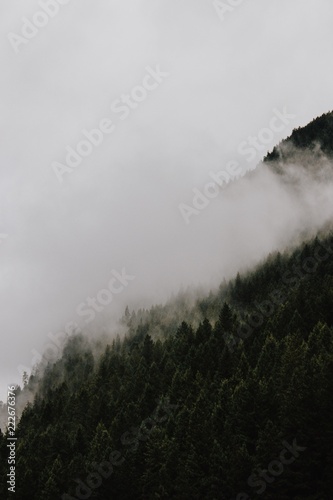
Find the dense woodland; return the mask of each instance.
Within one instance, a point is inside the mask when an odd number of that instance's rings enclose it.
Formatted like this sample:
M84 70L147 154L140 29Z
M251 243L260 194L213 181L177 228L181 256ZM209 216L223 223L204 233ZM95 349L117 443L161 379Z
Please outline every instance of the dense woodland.
M313 120L304 127L299 127L293 130L292 134L273 149L265 158L265 162L274 162L278 160L287 161L292 154L296 149L303 150L309 149L313 153L318 153L318 149L323 154L329 157L333 157L333 112L328 112Z
M333 231L326 231L292 251L272 255L254 270L220 286L219 290L195 298L184 293L163 306L132 312L127 308L121 321L128 329L125 338L117 338L104 347L102 355L96 356L96 345L81 334L74 335L67 342L61 358L42 373L36 369L20 392L36 391L34 402L28 404L17 427L17 475L16 498L20 500L43 500L85 498L108 500L196 499L201 500L289 499L330 500L333 494ZM7 462L6 435L0 433L0 499L12 498L6 486ZM308 147L313 140L310 124L309 134L300 145Z
M331 499L333 489L333 309L333 233L322 241L317 239L288 255L276 255L246 277L240 277L194 305L194 310L203 317L195 330L189 322L182 322L176 330L165 323L156 340L153 333L157 319L163 324L163 307L154 309L142 319L126 313L130 334L108 346L100 359L95 360L92 349L81 334L70 339L60 360L46 370L34 402L25 409L17 430L18 445L17 454L17 499L39 499L72 498L89 498L75 493L79 484L75 479L83 480L114 452L115 463L112 474L97 488L91 490L90 498L103 499L231 499L244 490L251 498L259 498L258 491L265 485L264 499ZM297 445L306 448L292 464L285 466L281 474L265 484L258 474L279 456L285 441L291 445L296 438ZM7 452L5 437L1 437L2 490L0 498L7 498L5 482ZM32 376L25 390L35 383ZM247 483L252 474L252 487ZM217 321L210 320L218 313Z

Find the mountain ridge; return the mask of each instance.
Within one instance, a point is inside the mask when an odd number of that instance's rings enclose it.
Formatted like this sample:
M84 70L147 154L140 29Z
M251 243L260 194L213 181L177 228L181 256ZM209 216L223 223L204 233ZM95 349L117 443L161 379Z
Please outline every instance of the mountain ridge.
M330 499L333 488L333 400L333 232L330 222L315 235L295 248L273 253L252 269L220 285L219 289L208 293L183 292L165 304L132 312L127 308L121 321L128 333L104 344L100 339L89 340L81 333L69 338L59 359L43 369L37 365L23 388L16 387L16 398L30 393L35 395L33 402L27 404L17 427L17 495L20 500L42 500L86 498L105 500L187 499L214 500L259 498L263 491L268 500ZM330 151L330 136L333 114L329 113L292 133L263 163L287 165L291 158L316 158ZM0 432L0 498L9 499L6 483L7 434ZM315 145L323 123L330 123L318 150ZM281 460L283 450L289 450L288 463ZM103 354L96 355L96 344Z

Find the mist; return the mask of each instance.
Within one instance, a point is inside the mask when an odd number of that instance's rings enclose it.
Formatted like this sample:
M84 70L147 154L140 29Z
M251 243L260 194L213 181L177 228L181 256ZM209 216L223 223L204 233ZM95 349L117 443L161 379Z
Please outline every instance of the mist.
M144 0L69 2L26 43L18 44L16 54L7 34L21 34L23 17L31 21L40 7L38 2L24 0L1 6L0 32L3 37L0 53L3 75L0 82L1 108L1 216L0 264L1 330L0 399L4 399L7 385L20 382L23 369L30 370L45 346L59 332L70 333L77 325L94 335L110 332L127 304L131 309L165 301L182 287L201 285L208 289L256 264L270 252L293 245L304 232L314 233L332 217L331 161L321 156L311 171L302 169L304 158L297 157L278 174L263 165L250 174L242 176L257 166L264 155L299 126L331 109L332 75L326 73L333 37L330 22L333 6L326 0L270 1L245 2L221 21L210 1L186 0L179 2ZM237 162L237 177L186 222L179 208L182 203L193 207L194 189L202 192L212 179L209 173L225 171L229 162ZM103 141L69 166L65 159L92 130L103 128ZM293 117L270 129L275 110L285 109ZM242 146L251 137L263 138L251 159ZM54 162L66 168L55 174ZM164 76L147 79L151 71ZM262 133L269 128L273 134Z

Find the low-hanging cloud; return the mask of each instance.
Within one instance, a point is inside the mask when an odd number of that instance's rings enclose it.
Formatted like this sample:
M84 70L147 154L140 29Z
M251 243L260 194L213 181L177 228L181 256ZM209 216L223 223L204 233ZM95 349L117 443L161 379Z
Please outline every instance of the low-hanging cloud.
M245 2L221 23L212 3L199 0L169 1L138 0L83 2L69 1L16 55L8 39L8 32L20 33L23 16L32 21L40 2L22 0L1 5L0 35L4 41L0 49L0 59L4 72L0 82L2 134L1 138L0 233L7 236L1 239L0 254L1 341L3 346L0 368L1 398L8 383L19 381L18 365L30 366L34 350L39 352L52 334L63 330L68 323L82 320L76 313L77 306L103 289L113 270L125 270L136 279L104 309L88 326L92 333L108 329L109 319L119 317L127 303L133 308L164 300L183 285L215 286L219 281L256 262L270 251L287 246L301 229L314 230L331 216L330 185L290 164L288 182L265 167L229 186L186 227L178 209L178 204L186 200L193 187L205 185L211 171L219 171L237 152L238 144L270 123L273 108L286 107L298 118L275 136L268 149L290 134L292 128L301 125L331 108L332 75L326 71L331 55L333 5L325 0L288 2L284 0ZM146 76L146 68L158 66L170 76L125 120L60 184L51 167L53 161L63 161L67 145L76 146L82 138L82 130L92 130L108 113L113 102L132 91ZM287 187L292 178L299 188ZM250 167L243 157L242 170Z

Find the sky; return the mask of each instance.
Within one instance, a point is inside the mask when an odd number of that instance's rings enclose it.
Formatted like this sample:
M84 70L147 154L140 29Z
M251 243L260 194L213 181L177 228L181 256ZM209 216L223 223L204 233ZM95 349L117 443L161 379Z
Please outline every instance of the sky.
M275 144L322 113L332 110L333 73L330 68L333 43L331 0L266 0L213 2L209 0L39 0L2 1L0 8L0 129L0 301L0 399L4 399L8 383L20 383L23 369L30 371L51 339L63 337L76 323L96 336L100 331L111 332L111 325L126 307L149 306L190 285L213 286L276 249L284 246L304 221L304 205L312 212L319 186L297 204L268 176L259 176L256 185L242 179L225 195L210 184L214 175L237 176L254 167ZM313 224L320 224L330 214L329 191L324 193L319 219L314 216ZM202 191L213 194L202 199Z

